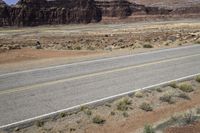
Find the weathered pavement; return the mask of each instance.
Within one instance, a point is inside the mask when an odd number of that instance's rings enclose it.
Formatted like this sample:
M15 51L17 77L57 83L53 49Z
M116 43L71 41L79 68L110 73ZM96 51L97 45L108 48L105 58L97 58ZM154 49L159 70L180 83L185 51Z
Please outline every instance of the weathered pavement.
M117 57L96 60L81 62L46 68L1 74L0 77L0 126L5 125L35 117L71 107L93 101L116 95L137 89L172 80L194 74L200 73L200 45L192 45L194 46L179 47L179 48L160 50L151 52L132 55L128 55Z

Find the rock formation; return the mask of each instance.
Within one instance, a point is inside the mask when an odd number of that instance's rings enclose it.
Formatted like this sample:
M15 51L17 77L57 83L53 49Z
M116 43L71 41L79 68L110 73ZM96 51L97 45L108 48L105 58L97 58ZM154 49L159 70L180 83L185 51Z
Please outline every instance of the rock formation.
M29 26L59 24L80 23L84 23L97 22L101 21L102 17L118 17L119 19L129 17L127 16L146 15L163 15L186 14L195 14L193 13L199 14L200 10L199 6L195 7L180 7L175 9L160 7L143 5L130 2L132 0L20 0L16 5L10 6L6 5L4 1L0 0L0 26Z
M78 23L84 23L97 22L101 20L101 12L95 5L93 0L49 0L51 1L43 0L20 0L16 5L11 7L12 6L2 5L0 8L0 26L31 26L47 24L59 24Z

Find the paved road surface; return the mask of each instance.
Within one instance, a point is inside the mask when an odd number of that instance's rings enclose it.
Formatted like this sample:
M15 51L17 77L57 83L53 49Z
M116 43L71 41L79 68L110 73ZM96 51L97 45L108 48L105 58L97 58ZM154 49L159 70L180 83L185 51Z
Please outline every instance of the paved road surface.
M31 70L17 72L0 74L0 126L1 126L16 122L35 117L60 110L107 97L145 87L194 74L200 73L200 45L195 45L191 46L181 47L178 48L162 50L139 54L122 56L118 57L82 62L46 68Z

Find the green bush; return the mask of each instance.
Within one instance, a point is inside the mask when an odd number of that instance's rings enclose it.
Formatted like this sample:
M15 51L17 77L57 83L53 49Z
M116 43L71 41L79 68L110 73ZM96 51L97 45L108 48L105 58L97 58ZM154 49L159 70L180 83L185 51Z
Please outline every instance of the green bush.
M92 115L92 111L89 109L85 109L84 112L86 115L91 116Z
M112 110L110 114L113 116L115 115L115 112L113 111Z
M185 114L183 118L184 123L187 124L191 124L195 122L196 120L196 118L192 112L191 110L190 112Z
M196 81L200 83L200 75L196 77Z
M173 98L171 94L164 94L164 95L160 97L160 99L162 102L166 102L170 104L176 103L175 102L172 98Z
M143 133L155 133L155 132L151 125L146 125L145 124Z
M183 93L181 93L177 96L179 97L187 100L190 100L190 98L187 94Z
M65 117L66 115L66 113L62 112L61 114L60 112L60 117Z
M97 114L94 118L93 116L92 122L93 120L93 123L98 124L104 124L105 122L105 120L99 116Z
M128 117L129 116L127 112L123 112L123 116L126 117Z
M117 103L117 109L121 111L125 111L128 110L128 105L131 105L132 102L130 102L132 101L127 98L125 98L121 100Z
M137 93L136 91L134 95L138 98L140 98L144 97L144 94L142 92L138 91Z
M149 44L145 44L144 46L143 44L143 48L153 48L153 46Z
M156 91L158 92L162 92L164 91L160 88L156 88Z
M36 121L36 126L38 127L42 127L44 124L44 122L42 121Z
M197 108L196 111L197 114L200 114L200 108Z
M179 89L183 91L184 92L190 92L194 91L192 85L187 84L183 84L181 85L180 85Z
M153 111L153 110L152 106L148 103L144 103L146 102L142 103L140 106L140 110L141 109L148 112L149 111Z
M177 83L175 82L173 82L168 85L173 88L178 88Z

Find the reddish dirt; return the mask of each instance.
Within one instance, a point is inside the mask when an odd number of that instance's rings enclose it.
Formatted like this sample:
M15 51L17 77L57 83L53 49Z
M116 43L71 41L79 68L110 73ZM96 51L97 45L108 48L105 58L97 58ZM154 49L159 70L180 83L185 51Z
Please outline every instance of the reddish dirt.
M194 124L181 127L173 127L166 129L165 133L199 133L200 131L200 122L198 122L194 123Z
M187 110L195 107L200 105L200 96L199 98L200 93L199 91L193 95L192 100L188 101L182 101L176 104L172 105L167 105L152 112L144 112L136 113L139 115L135 116L131 116L124 121L120 120L121 121L113 121L102 126L93 125L89 125L85 132L86 133L94 133L95 130L95 133L112 133L110 132L118 133L122 133L126 132L127 133L136 132L139 128L143 128L144 125L148 123L154 123L164 119L166 119L170 117L175 113L179 112L183 112ZM187 133L185 132L180 132L183 133ZM177 132L172 132L175 133ZM172 133L171 131L170 133ZM179 133L178 131L177 133ZM196 131L195 133L197 133Z
M25 49L17 50L13 50L1 53L0 56L0 64L9 63L24 61L28 60L45 59L50 58L67 57L67 58L74 57L78 57L90 55L95 54L97 54L101 52L93 51L65 51L47 50L46 50L27 49L27 48Z

